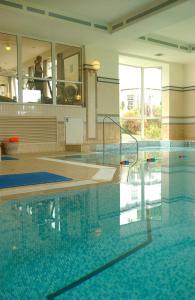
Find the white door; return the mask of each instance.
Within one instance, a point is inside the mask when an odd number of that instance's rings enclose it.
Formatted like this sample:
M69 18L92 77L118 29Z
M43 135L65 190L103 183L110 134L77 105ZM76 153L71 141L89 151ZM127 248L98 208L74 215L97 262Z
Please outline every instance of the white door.
M65 119L65 126L66 140L66 144L82 144L83 142L83 136L84 132L83 127L83 120L80 118L76 118L68 117L66 118Z

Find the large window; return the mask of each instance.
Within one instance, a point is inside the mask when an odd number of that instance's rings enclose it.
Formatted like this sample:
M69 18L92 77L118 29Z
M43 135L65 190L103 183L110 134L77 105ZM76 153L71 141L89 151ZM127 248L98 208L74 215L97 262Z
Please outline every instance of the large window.
M60 44L56 44L56 50L55 48L56 56L56 64L57 84L56 86L57 104L77 104L81 103L82 99L82 57L81 48L74 47L62 45Z
M161 137L161 69L157 68L144 68L143 70L144 84L143 89L144 87L144 95L143 99L144 105L144 135L145 139L160 139Z
M22 38L21 41L22 49L21 54L22 52L22 86L23 94L22 92L23 103L45 103L49 104L53 102L52 97L52 84L51 61L51 43L28 38Z
M139 139L153 139L153 140L161 138L161 68L145 68L135 67L124 65L119 65L120 91L120 111L121 123L122 127L127 129ZM128 139L128 135L123 134L123 141L126 141Z
M0 101L7 102L16 102L18 98L18 83L16 73L17 75L17 48L16 37L12 35L4 34L0 33Z
M82 48L28 38L0 33L0 102L36 103L39 104L82 105L82 88L83 84L82 79Z

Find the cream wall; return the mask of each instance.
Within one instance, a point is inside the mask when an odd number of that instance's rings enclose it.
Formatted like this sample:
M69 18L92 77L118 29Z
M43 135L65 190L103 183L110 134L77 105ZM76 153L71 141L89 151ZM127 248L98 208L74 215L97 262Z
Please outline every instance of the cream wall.
M183 87L184 81L184 65L182 64L170 63L169 66L169 86Z
M92 64L93 60L98 60L101 66L97 73L97 114L110 114L112 115L119 114L119 85L116 79L118 79L118 53L111 49L107 49L100 47L90 45L85 47L85 56L86 64Z
M97 114L118 115L119 115L119 84L115 83L102 82L98 82L97 85Z
M183 69L184 73L183 79L183 83L185 87L188 86L195 86L195 62L189 64L185 64Z
M97 72L97 76L103 77L114 78L118 78L118 53L115 51L111 49L104 48L96 45L86 45L85 48L85 63L88 64L92 64L93 61L96 60L100 61L101 67Z
M184 67L182 64L170 63L165 70L164 77L164 81L162 85L162 139L167 140L184 140L184 135L183 124L180 124L180 120L183 116L184 112L183 90Z
M164 113L163 123L164 131L164 139L181 140L195 140L195 76L195 63L191 63L189 64L169 64L169 83L168 87L164 89L163 93Z
M87 142L91 144L92 143L103 143L103 134L102 136L103 127L102 126L103 118L108 115L116 121L120 120L119 119L119 90L118 67L118 54L115 50L105 48L101 46L93 45L86 45L85 50L85 65L91 65L94 60L99 60L101 67L97 72L96 81L96 135L95 139L88 139ZM108 119L106 119L105 128L105 139L106 143L118 143L120 138L118 128ZM87 99L87 102L90 103L90 99Z
M185 139L190 140L195 140L195 63L189 63L191 64L186 64L184 67L184 88L183 97L185 122L184 125L184 131Z

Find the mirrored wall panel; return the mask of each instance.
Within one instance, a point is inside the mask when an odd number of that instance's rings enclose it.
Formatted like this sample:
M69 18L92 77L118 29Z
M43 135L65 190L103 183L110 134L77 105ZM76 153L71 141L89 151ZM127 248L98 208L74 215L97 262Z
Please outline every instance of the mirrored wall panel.
M28 38L22 38L22 75L23 103L31 103L52 104L53 100L52 99L52 75L51 52L51 43Z
M20 103L70 105L83 105L82 88L83 84L82 79L82 48L74 46L39 40L28 37L9 35L11 34L0 33L0 102Z
M17 75L17 47L16 36L7 34L0 33L0 102L6 102L13 103L17 102L18 96L18 83L16 75Z
M57 76L56 95L57 95L56 100L57 104L80 104L82 101L82 57L81 48L72 46L68 46L60 44L56 44L56 50L55 48L56 56L56 72Z

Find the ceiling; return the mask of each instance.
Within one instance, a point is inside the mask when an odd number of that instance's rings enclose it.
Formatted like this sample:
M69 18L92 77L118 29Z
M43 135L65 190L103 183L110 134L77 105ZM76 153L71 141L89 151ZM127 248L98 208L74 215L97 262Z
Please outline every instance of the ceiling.
M26 3L51 11L56 11L64 14L70 16L75 16L84 19L86 19L98 22L102 22L106 24L110 23L119 18L124 16L130 11L136 11L151 4L159 3L159 0L122 0L122 2L118 0L98 0L100 1L92 0L81 0L83 1L75 0L43 0L44 1L36 0L30 0ZM19 2L22 3L22 1Z
M120 54L125 54L170 62L187 63L195 61L195 37L194 33L195 23L194 10L195 12L195 0L125 0L121 1L117 0L81 0L83 1L69 0L12 0L8 1L14 4L12 7L0 3L0 27L2 32L19 33L23 35L75 45L89 45L87 44L101 45L105 48L112 48ZM160 53L162 56L155 56Z

